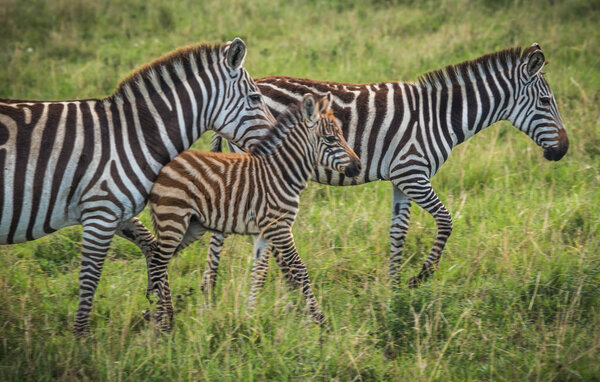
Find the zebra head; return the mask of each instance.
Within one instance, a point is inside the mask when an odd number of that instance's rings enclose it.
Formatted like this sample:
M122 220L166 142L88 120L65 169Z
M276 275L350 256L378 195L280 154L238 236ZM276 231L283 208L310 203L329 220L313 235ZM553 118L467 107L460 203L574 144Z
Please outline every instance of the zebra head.
M516 68L514 102L507 119L520 130L524 132L540 146L544 149L544 157L549 160L558 161L566 154L569 146L569 141L552 92L541 70L545 63L545 58L539 45L535 43L523 52L521 62Z
M362 167L361 162L357 155L348 145L343 136L341 128L339 127L331 109L332 96L329 92L316 102L312 94L305 94L302 103L302 113L309 126L313 128L317 138L316 149L317 160L318 164L331 170L339 172L348 177L356 177L360 172Z
M264 135L273 125L275 120L270 111L267 107L257 86L242 65L246 55L246 45L240 38L235 38L232 42L228 42L223 48L222 60L219 67L214 69L222 79L221 100L214 106L216 110L216 116L212 123L212 129L220 135L246 149L253 143Z

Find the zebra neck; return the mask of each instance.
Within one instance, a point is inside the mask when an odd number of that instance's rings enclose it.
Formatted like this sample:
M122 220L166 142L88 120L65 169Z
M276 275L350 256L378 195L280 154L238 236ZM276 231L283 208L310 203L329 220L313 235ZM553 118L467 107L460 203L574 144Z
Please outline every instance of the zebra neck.
M204 115L203 111L205 107L196 100L188 96L184 83L179 83L175 86L159 92L145 81L132 85L124 85L124 96L105 100L105 108L111 111L114 123L119 124L123 133L127 132L130 141L135 140L137 144L131 145L130 149L134 155L145 159L148 164L156 173L167 163L180 153L188 149L199 136L208 129L210 122Z
M275 168L274 175L278 174L289 188L291 193L298 193L305 188L316 164L316 151L314 147L315 138L307 128L298 126L291 129L286 136L282 138L280 145L277 147L265 158L268 162L270 167Z
M443 89L429 88L430 92L441 94L440 100L444 98L447 102L445 108L440 107L438 113L439 119L448 118L446 124L452 137L452 148L464 142L482 130L499 121L507 119L507 113L512 97L512 92L507 82L503 82L501 87L496 84L503 79L489 77L473 81L465 81L462 85ZM443 104L438 101L438 105Z

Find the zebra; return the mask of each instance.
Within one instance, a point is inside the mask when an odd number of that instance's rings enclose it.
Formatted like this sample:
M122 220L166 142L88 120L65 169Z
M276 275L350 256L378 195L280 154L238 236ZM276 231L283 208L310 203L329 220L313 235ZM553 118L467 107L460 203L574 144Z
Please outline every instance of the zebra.
M437 226L437 237L419 273L409 279L409 287L415 287L432 274L437 267L444 247L452 231L451 215L433 190L430 181L447 159L452 149L485 128L498 121L507 120L542 147L545 159L559 161L568 151L569 141L552 92L541 70L545 63L545 57L539 45L535 43L526 48L512 48L485 55L478 58L427 73L419 78L418 83L387 82L368 84L346 84L285 77L266 77L255 80L275 117L308 91L318 94L333 93L333 109L340 122L349 145L360 157L363 165L361 173L352 179L318 166L312 176L311 180L324 184L341 186L361 184L378 180L390 181L393 186L392 222L390 232L391 247L389 265L389 272L393 285L398 285L402 250L409 223L411 203L414 202L433 216ZM224 235L212 234L203 280L203 289L208 290L214 288ZM213 151L220 151L221 139L217 137L213 142Z
M0 193L0 244L10 244L33 240L70 225L83 225L81 257L79 303L73 329L78 338L90 335L89 315L105 257L114 233L136 243L147 256L155 244L154 238L135 217L145 206L149 192L161 168L179 153L188 148L201 134L210 129L244 147L248 147L268 131L274 120L253 80L242 66L246 53L246 45L240 38L224 44L199 44L176 50L138 69L120 83L114 93L107 98L55 102L0 99Z
M279 253L289 279L295 287L301 287L314 322L325 326L326 320L311 288L308 273L297 252L291 230L298 211L299 194L306 186L314 167L318 164L351 178L361 171L361 161L348 146L330 108L332 94L328 93L317 101L312 94L305 94L300 102L279 115L275 127L246 154L230 154L189 151L182 153L161 170L149 196L149 202L158 244L149 263L149 293L154 292L160 301L154 318L163 330L170 330L173 311L167 272L168 262L173 255L200 237L207 231L254 235L254 265L252 271L252 285L248 303L250 312L254 306L257 292L263 284L268 261L268 248L272 245Z

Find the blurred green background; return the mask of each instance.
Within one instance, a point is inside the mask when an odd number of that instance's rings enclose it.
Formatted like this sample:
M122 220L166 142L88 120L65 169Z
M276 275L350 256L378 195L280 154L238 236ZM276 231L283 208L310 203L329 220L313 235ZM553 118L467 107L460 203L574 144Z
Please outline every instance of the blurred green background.
M200 380L331 380L600 380L600 139L600 3L596 1L458 1L341 1L143 1L69 0L44 1L0 0L0 97L49 100L106 97L131 70L171 50L187 44L243 38L249 47L245 66L253 76L284 75L342 82L415 81L420 74L504 48L539 43L550 63L545 69L572 144L566 158L554 164L543 159L541 149L508 123L499 123L457 148L432 184L454 217L454 228L435 278L416 291L391 291L387 274L392 185L381 182L355 187L337 188L311 184L303 195L300 214L294 230L297 245L333 330L324 333L309 322L299 292L289 291L274 264L254 315L246 315L252 247L250 238L236 237L227 240L214 304L198 293L208 238L189 247L171 262L170 273L177 312L174 333L160 335L141 319L141 311L149 307L144 297L146 274L141 252L127 242L116 238L105 266L92 313L93 341L78 342L70 332L77 304L81 227L72 227L30 243L0 247L0 380ZM431 217L414 205L405 250L404 280L417 271L433 241L436 227ZM208 133L196 146L205 150L210 137Z

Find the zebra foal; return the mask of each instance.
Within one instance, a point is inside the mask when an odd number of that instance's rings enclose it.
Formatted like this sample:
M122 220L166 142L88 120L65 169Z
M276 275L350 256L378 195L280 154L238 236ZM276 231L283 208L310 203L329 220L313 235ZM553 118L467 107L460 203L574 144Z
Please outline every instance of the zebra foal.
M360 157L363 165L361 173L357 177L349 178L321 167L316 168L310 179L319 183L341 186L360 184L378 180L386 180L392 182L393 196L389 273L394 282L398 282L404 242L409 223L411 203L415 203L432 215L437 225L437 237L419 273L408 281L411 287L417 286L437 268L445 245L452 231L451 215L433 190L430 180L447 160L453 148L499 120L507 120L541 146L546 160L558 161L567 153L569 142L553 93L541 70L545 63L545 58L538 43L524 49L516 48L503 50L425 74L416 83L390 82L367 84L347 84L286 77L264 77L256 80L268 106L276 116L308 92L318 94L333 93L333 111L339 120L349 145ZM203 283L206 290L215 285L220 253L224 238L221 234L212 234ZM220 149L220 139L216 139L214 147Z
M263 284L268 260L268 249L272 245L280 254L288 278L292 284L301 288L314 321L319 324L325 324L326 320L313 293L306 268L298 256L291 230L297 214L300 194L317 164L352 177L361 171L360 160L348 146L330 108L331 94L316 101L312 94L305 94L299 106L293 106L280 115L274 128L246 154L222 154L188 151L180 155L162 169L150 194L149 201L158 241L157 248L149 262L149 287L147 293L155 292L159 300L157 319L164 330L170 328L173 312L167 273L167 265L172 256L208 231L255 235L251 293L249 297L249 308L253 308L257 292Z
M89 315L105 257L114 234L125 237L140 246L147 257L155 244L154 238L135 217L144 207L151 188L160 169L180 152L188 148L201 134L210 129L246 148L266 132L274 120L264 103L256 85L242 66L246 53L245 43L237 37L233 42L211 46L203 44L180 49L142 67L120 83L114 94L107 98L57 102L0 99L0 240L0 244L10 244L33 240L70 225L83 225L80 277L80 294L74 329L76 335L85 337L89 332Z

